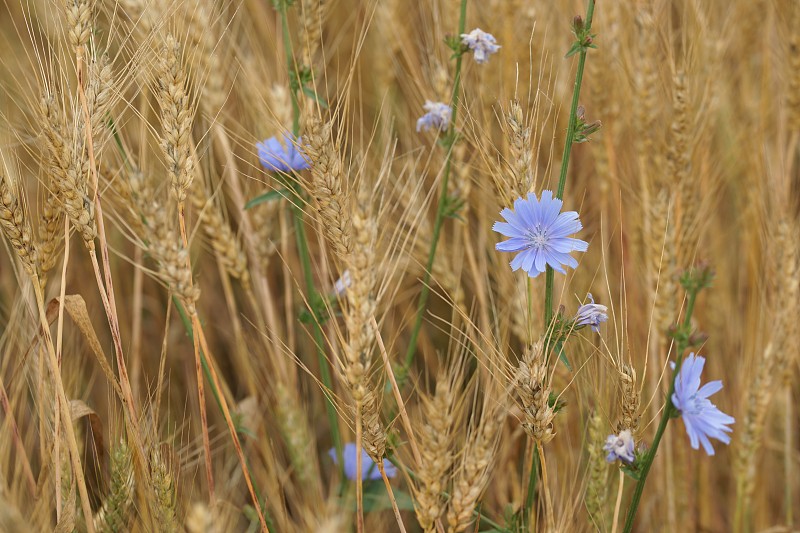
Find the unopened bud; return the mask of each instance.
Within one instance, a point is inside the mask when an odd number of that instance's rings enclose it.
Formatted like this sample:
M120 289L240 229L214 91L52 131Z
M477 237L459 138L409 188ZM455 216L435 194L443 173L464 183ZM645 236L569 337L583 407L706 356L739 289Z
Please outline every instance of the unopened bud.
M573 20L573 27L576 33L576 34L582 31L584 27L584 23L582 18L580 15L576 15Z

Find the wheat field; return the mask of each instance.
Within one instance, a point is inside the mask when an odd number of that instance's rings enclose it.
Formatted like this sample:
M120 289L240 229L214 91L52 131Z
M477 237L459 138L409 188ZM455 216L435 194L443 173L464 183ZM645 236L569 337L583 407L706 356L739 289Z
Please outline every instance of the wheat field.
M800 527L799 351L800 347L800 0L639 0L632 2L482 0L1 0L0 13L0 531L273 532L624 532L790 532Z

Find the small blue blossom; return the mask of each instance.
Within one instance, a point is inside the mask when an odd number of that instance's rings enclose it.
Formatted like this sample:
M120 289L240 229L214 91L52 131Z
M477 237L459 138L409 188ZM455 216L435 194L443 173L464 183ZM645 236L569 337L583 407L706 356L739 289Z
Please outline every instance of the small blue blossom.
M671 399L672 403L682 416L687 433L689 435L692 448L698 449L701 443L707 455L714 455L714 450L708 437L714 438L726 444L731 443L729 434L732 430L728 425L735 422L734 418L720 411L708 398L723 388L722 381L711 381L700 388L700 376L704 367L705 361L704 357L690 353L683 362L675 378L674 389Z
M335 281L334 286L334 292L337 297L343 297L348 289L352 283L352 277L349 269L346 269L339 278Z
M477 28L468 33L460 35L462 44L469 47L473 51L475 61L480 64L488 62L489 55L495 53L499 50L500 46L496 44L496 40L494 36Z
M583 229L577 212L573 211L560 213L563 202L559 199L554 199L552 191L544 190L539 201L534 193L529 193L527 199L519 198L514 202L514 211L508 208L503 209L500 213L507 222L496 222L493 226L494 231L511 238L496 245L497 250L505 252L520 252L510 263L513 271L522 268L532 278L546 271L546 265L565 275L564 265L574 268L579 264L569 253L573 251L585 252L588 248L588 243L583 240L567 237Z
M635 459L635 444L630 430L623 430L617 435L609 435L603 448L609 454L605 457L607 462L612 463L618 459L625 464L632 464Z
M419 132L421 130L428 131L431 129L436 129L440 131L444 131L448 129L452 115L452 110L449 105L441 102L434 102L427 100L423 107L426 112L426 114L419 118L416 125L416 131Z
M587 297L591 302L580 306L575 317L575 326L584 326L589 325L594 332L599 333L599 324L608 320L607 311L607 307L599 304L595 304L592 294L588 292Z
M256 144L260 161L264 168L269 171L277 171L285 173L307 169L310 165L298 148L301 144L301 138L294 139L293 135L286 132L283 136L283 144L276 137L272 137Z
M356 449L357 447L355 443L347 443L343 449L344 471L347 478L351 480L355 480L357 475L357 464ZM362 480L378 480L382 479L380 472L373 461L362 447L361 451L362 459ZM396 476L396 467L387 459L383 459L383 467L388 478L392 478ZM331 448L328 453L336 464L338 464L335 448Z

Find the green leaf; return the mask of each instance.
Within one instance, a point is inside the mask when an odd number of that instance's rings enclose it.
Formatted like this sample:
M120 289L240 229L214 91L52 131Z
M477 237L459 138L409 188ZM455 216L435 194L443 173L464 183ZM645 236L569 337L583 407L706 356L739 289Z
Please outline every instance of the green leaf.
M313 89L304 85L302 88L302 92L307 96L311 98L317 102L323 109L328 109L328 104L326 100L322 97L317 94Z
M640 473L639 471L634 469L630 466L622 466L621 469L625 475L637 481L640 479Z
M301 310L298 317L300 321L305 324L313 324L315 322L321 326L330 318L328 305L325 299L318 293L314 293L309 300L309 307Z
M565 58L568 58L580 52L582 49L580 42L574 42L573 44L565 56Z
M370 512L391 509L391 502L382 480L374 480L364 483L364 512ZM410 495L398 489L393 490L398 509L405 511L414 511L413 501Z
M445 218L454 218L459 220L464 221L459 213L465 204L465 200L455 195L453 196L447 196L444 201L444 209L443 213Z
M454 53L453 58L457 57L462 54L469 49L467 46L462 43L460 36L448 36L443 39L448 48L450 48Z
M556 394L555 392L551 391L548 397L548 405L553 409L556 414L566 406L566 401L561 396Z
M298 318L301 323L305 324L309 324L309 325L314 323L314 318L312 313L306 309L302 309L299 314Z
M283 189L278 189L269 191L254 198L247 202L245 206L245 210L249 209L259 204L284 198L289 199L289 190L281 188Z
M555 346L555 350L558 355L558 357L570 372L574 371L570 364L563 348L563 341L559 340Z

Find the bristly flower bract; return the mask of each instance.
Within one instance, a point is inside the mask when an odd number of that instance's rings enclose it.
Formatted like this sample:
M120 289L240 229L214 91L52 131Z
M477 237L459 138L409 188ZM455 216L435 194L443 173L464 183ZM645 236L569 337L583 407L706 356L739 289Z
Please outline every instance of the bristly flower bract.
M568 254L573 251L585 252L588 248L588 243L582 240L569 237L582 229L578 213L574 211L560 213L563 201L553 197L552 191L544 190L539 201L534 193L529 193L526 199L520 197L514 203L514 210L505 207L500 213L507 222L495 222L492 230L511 238L496 245L497 250L505 252L519 252L510 263L513 271L522 268L532 278L546 271L548 265L558 272L565 274L564 265L574 269L578 264L577 260Z
M418 119L416 126L417 133L422 130L427 131L434 129L440 131L446 131L449 127L452 115L452 110L449 105L441 102L435 102L427 100L423 107L426 112L423 116Z
M310 164L306 159L298 148L301 144L301 138L295 139L293 135L287 132L283 136L283 144L276 137L272 137L256 144L260 161L263 167L268 171L274 171L288 173L299 171L310 168Z
M469 33L461 34L461 43L473 51L475 61L480 64L486 63L489 59L489 55L496 53L500 49L500 45L496 45L496 38L492 35L478 28L476 28Z
M709 382L701 387L700 376L704 367L705 361L704 357L690 353L683 362L675 377L674 390L671 399L673 405L679 411L690 439L692 448L698 449L701 443L707 455L714 455L714 450L708 438L714 438L726 444L730 444L730 437L728 433L733 432L729 425L735 422L734 418L720 411L708 398L723 388L722 382L718 380Z

